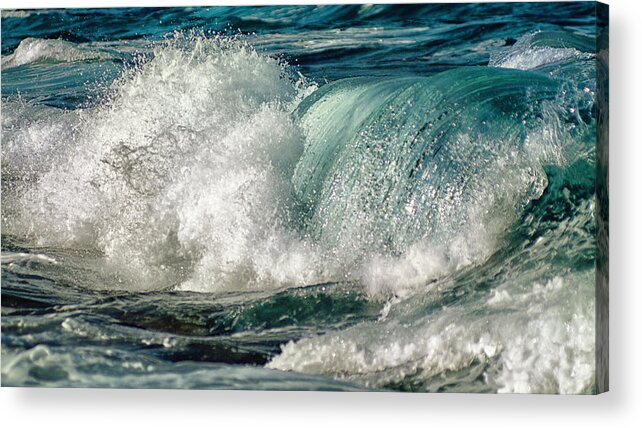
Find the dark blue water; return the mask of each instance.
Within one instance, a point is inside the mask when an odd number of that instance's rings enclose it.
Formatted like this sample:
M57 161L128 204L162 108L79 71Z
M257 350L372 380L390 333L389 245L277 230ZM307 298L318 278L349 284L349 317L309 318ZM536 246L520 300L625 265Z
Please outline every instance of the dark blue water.
M176 31L182 32L194 30L229 35L246 34L259 51L282 58L306 76L320 83L346 77L365 75L428 75L458 66L486 66L493 48L511 45L522 35L538 31L568 29L570 33L595 37L594 4L590 2L571 3L498 3L486 5L465 4L387 5L327 5L323 6L162 8L48 10L24 11L24 16L3 18L2 55L11 54L25 38L56 39L103 48L111 54L115 67L105 63L101 67L85 65L87 77L76 76L58 82L59 74L47 79L50 97L55 91L60 99L49 101L81 103L87 96L75 85L103 83L103 72L110 78L118 74L118 70L151 42L164 39ZM29 81L24 74L14 84L13 73L7 71L2 95L20 90L25 96L38 95L36 89L44 84Z
M594 3L529 3L28 10L2 13L2 385L211 388L593 393L595 389L596 161L597 65L605 44L597 32Z

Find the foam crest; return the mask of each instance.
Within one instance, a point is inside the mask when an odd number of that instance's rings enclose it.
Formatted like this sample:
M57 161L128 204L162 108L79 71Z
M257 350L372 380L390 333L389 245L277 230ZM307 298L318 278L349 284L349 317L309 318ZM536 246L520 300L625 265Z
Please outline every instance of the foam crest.
M73 137L71 153L42 177L21 199L22 214L14 227L35 236L41 244L99 248L109 261L107 269L116 272L115 286L133 288L160 288L183 283L182 288L210 290L232 286L238 287L308 281L312 274L302 266L314 260L305 242L286 228L291 170L302 149L302 138L289 113L297 102L301 84L290 78L284 63L260 54L240 40L176 34L175 38L156 47L151 55L113 84L111 97L101 106L78 113L77 132Z
M25 18L31 15L31 12L30 12L23 10L2 10L0 13L0 17L4 19L5 18Z
M72 62L92 60L106 60L115 58L108 51L86 45L77 44L60 39L41 39L28 37L22 40L16 49L10 54L2 57L2 68L7 69L40 61L57 62Z
M426 316L419 311L409 317L400 317L399 312L378 322L356 326L345 331L289 343L282 348L282 352L268 364L269 368L328 374L340 379L347 379L376 387L402 385L421 390L431 390L433 384L448 384L448 379L480 367L475 376L481 377L486 388L500 392L561 393L588 393L594 381L594 308L592 303L593 289L588 273L555 277L545 284L533 283L531 291L518 293L510 282L487 303L459 306L449 306Z
M539 33L529 34L522 37L512 46L506 49L492 51L490 57L489 66L525 70L531 70L548 65L576 61L585 60L593 58L594 54L580 50L585 42L577 37L570 37L566 34L562 34L553 32L548 33ZM558 40L555 36L564 38L564 40Z

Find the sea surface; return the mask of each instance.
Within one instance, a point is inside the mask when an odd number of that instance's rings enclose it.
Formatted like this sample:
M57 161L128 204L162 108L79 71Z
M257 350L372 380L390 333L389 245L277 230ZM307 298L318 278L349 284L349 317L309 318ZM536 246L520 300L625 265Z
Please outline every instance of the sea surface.
M2 176L2 386L12 386L458 392L589 393L596 392L596 208L596 160L598 64L607 62L605 36L596 25L595 2L521 3L15 10L1 11Z

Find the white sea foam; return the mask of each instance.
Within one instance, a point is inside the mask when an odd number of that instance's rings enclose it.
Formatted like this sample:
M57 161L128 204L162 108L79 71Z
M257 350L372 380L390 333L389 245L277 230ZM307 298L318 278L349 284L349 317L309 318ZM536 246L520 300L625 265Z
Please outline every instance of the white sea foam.
M583 57L587 57L587 55L573 48L562 48L540 47L535 47L500 58L494 58L489 64L490 66L525 70L531 70L540 66L570 59L579 59Z
M465 370L473 363L489 364L493 369L486 370L484 382L500 392L581 393L589 391L594 379L594 315L592 273L553 278L545 284L535 283L529 291L519 292L523 285L510 282L503 285L488 302L475 303L445 307L433 314L423 315L420 307L411 312L411 316L401 314L409 309L402 304L392 309L396 315L374 323L364 324L339 332L288 343L267 366L274 369L322 373L376 387L407 381L419 385L437 376L447 379L450 374Z
M2 10L0 13L1 18L24 18L30 16L31 14L30 12L22 10Z
M5 253L0 258L0 263L1 263L10 267L15 263L21 263L27 261L34 261L40 263L58 264L57 260L53 257L49 256L45 254L21 253Z
M12 53L2 57L2 66L5 70L11 68L40 61L61 62L71 62L102 59L109 59L114 58L112 54L105 50L88 45L77 44L60 39L51 39L25 38Z
M495 247L495 237L491 237L491 233L486 230L481 230L476 234L453 236L449 245L433 242L428 239L419 240L400 256L373 255L362 263L359 273L359 279L365 284L368 295L374 298L386 298L390 296L405 297L419 288L427 291L431 282L449 273L471 264L485 259Z
M6 185L9 180L13 181L13 187L24 187L48 170L67 155L68 142L74 138L75 129L79 119L76 113L64 111L59 109L37 104L29 103L20 98L13 100L3 101L2 110L2 175Z
M509 48L503 50L499 49L492 52L490 57L489 66L494 67L508 68L524 70L531 70L545 65L574 60L588 59L593 58L595 54L583 52L572 47L559 47L541 46L533 45L532 40L537 33L524 36Z
M282 286L314 282L322 264L307 241L285 226L290 195L289 175L302 149L302 136L289 115L301 95L310 91L311 85L290 78L281 62L258 53L240 41L177 35L176 39L156 47L150 60L124 75L113 86L111 99L102 106L75 114L74 134L61 134L70 140L55 142L56 149L66 153L21 199L22 214L12 226L37 237L42 244L97 248L105 253L110 270L118 272L120 287L155 288L179 284L182 289L211 290L229 287ZM54 146L54 142L41 135L54 135L55 119L47 132L33 132L40 122L36 121L6 135L9 147ZM38 156L22 161L32 169L39 168Z

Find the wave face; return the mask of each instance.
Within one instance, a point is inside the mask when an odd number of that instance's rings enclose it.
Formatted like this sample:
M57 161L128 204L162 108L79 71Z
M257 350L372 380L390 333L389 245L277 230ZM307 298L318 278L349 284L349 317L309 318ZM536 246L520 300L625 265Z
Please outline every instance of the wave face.
M530 31L510 43L497 28L484 37L471 33L450 68L428 67L418 58L402 71L360 67L377 57L430 46L450 34L429 31L431 11L380 6L326 7L315 17L356 23L349 30L324 30L322 23L289 33L284 29L313 10L306 8L219 8L220 17L263 30L247 36L186 30L155 40L116 38L77 40L62 32L57 38L24 38L2 57L3 381L9 384L303 389L590 393L594 388L595 166L595 53L586 32ZM372 25L400 19L397 13L418 15L426 26L378 28ZM3 27L15 21L53 19L45 13L3 16ZM316 62L294 68L286 60L289 55L307 61L316 54ZM445 20L472 6L453 5L442 12ZM434 52L437 63L456 50L452 44ZM30 314L28 326L23 315L35 307L49 318ZM86 71L93 83L77 79L79 69ZM337 65L330 81L318 78ZM68 349L81 349L79 360ZM89 367L103 367L99 377ZM301 31L310 41L301 45Z
M541 166L544 157L558 155L558 141L546 141L536 129L548 125L542 118L545 103L559 91L559 84L542 76L489 68L461 68L427 78L383 79L373 84L371 79L344 80L327 85L305 100L298 113L307 132L306 149L293 178L294 187L306 211L304 223L313 236L338 252L343 260L368 254L373 247L378 255L396 257L426 250L437 253L444 264L456 267L484 259L495 248L497 239L529 201L540 196L547 180ZM393 281L381 272L369 274L375 282L401 284L406 279L420 284L431 278L421 274L431 270L415 265L420 276L414 279L405 272ZM371 264L380 266L387 259L376 259Z

